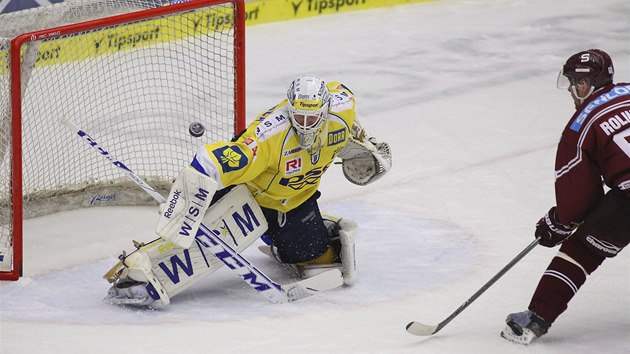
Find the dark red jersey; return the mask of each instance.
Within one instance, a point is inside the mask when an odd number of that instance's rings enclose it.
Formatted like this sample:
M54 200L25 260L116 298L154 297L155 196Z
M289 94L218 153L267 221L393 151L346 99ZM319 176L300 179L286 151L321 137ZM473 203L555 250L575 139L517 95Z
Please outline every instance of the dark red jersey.
M563 131L557 150L555 168L555 185L558 220L565 225L582 222L590 211L604 195L603 181L609 188L620 187L630 192L630 83L621 83L603 87L591 95L577 110Z

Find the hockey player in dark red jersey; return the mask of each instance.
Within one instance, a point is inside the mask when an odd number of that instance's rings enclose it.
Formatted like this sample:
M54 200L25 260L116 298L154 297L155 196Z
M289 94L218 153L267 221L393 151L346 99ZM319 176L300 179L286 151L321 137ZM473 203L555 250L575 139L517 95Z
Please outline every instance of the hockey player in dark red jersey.
M558 87L568 89L575 103L576 111L564 129L557 149L555 167L555 184L556 204L537 222L535 234L542 246L551 247L562 245L542 276L526 311L508 315L506 328L501 333L502 337L519 344L527 344L546 333L557 317L565 311L569 302L590 275L607 258L615 257L630 241L630 83L613 84L614 67L610 56L602 50L592 49L576 53L568 59L558 77Z

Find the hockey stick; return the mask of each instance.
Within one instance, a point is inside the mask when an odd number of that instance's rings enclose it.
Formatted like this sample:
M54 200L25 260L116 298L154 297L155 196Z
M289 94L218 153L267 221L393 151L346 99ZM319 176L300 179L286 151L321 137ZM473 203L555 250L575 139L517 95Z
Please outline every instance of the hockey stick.
M109 160L116 167L124 171L125 174L150 195L160 204L166 202L166 199L152 187L139 177L125 165L114 157L105 149L101 146L89 135L78 127L72 122L67 119L61 119L61 123L74 132L95 149L105 158Z
M343 284L342 273L337 269L333 269L294 283L283 285L272 280L208 228L202 223L198 229L215 246L210 249L213 255L223 262L227 267L233 270L249 285L260 294L273 303L283 303L298 300L315 294L319 292L337 287ZM105 158L111 161L113 165L123 170L128 177L137 184L157 201L161 203L166 201L157 191L137 176L134 172L113 156L84 131L79 128L67 119L63 119L62 123L82 138Z
M540 238L537 238L531 243L485 284L448 317L437 325L428 325L413 321L406 326L406 330L411 334L419 336L427 336L432 335L438 332L457 316L473 302L519 261L534 248L538 245Z
M240 275L244 281L257 291L274 303L281 303L295 301L315 294L319 292L331 289L339 286L343 284L343 280L341 272L337 269L330 270L309 278L293 283L284 285L274 281L263 273L222 239L214 235L214 233L202 223L199 228L205 237L211 235L210 240L213 244L214 248L210 248L211 252L226 265ZM233 259L232 263L226 259ZM226 251L230 257L226 257Z

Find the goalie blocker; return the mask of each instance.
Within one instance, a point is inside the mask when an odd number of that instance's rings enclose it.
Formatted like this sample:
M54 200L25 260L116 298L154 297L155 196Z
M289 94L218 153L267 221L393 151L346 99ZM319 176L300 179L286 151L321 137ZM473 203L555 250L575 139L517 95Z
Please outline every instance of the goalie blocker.
M196 233L217 189L217 182L213 179L207 176L191 167L182 170L174 182L167 199L160 207L161 211L159 220L156 229L157 235L168 241L172 242L182 248L189 248L192 244L195 238Z

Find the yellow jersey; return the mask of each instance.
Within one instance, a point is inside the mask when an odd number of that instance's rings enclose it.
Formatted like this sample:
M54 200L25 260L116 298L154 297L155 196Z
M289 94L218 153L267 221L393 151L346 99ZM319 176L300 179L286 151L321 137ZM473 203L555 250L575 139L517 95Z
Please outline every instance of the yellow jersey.
M192 167L216 180L220 189L237 184L246 184L256 199L260 206L284 212L290 211L300 205L316 192L320 184L320 179L350 137L350 133L355 119L355 99L353 93L340 82L327 83L331 96L328 118L316 140L308 149L301 148L296 133L290 121L286 99L267 111L259 115L234 142L219 142L204 145L196 154L191 164Z

